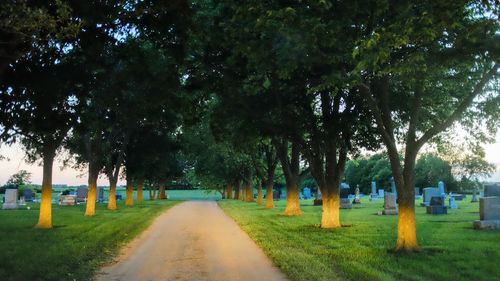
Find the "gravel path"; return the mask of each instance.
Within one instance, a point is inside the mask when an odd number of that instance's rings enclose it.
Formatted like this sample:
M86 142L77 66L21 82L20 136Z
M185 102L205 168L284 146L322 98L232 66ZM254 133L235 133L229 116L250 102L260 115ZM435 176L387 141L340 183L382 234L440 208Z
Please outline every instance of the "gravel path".
M288 280L286 276L272 264L270 260L263 252L234 221L223 212L214 201L189 201L174 206L156 219L149 228L127 245L122 251L116 263L103 267L96 277L97 280L145 281L161 281L187 280L236 281L240 280L259 281L273 281Z

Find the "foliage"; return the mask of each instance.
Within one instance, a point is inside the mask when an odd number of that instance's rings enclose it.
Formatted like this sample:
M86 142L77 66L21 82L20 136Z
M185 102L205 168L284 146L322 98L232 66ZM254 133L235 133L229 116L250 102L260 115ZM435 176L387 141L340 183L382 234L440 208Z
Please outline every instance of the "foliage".
M416 163L415 172L416 175L415 180L415 186L422 188L427 187L437 187L437 183L442 180L445 184L446 191L457 191L457 184L455 179L452 174L452 167L450 163L434 154L424 154L420 155Z
M14 185L20 187L18 186L29 184L31 183L31 177L32 173L25 170L20 170L14 174L8 179L7 184L9 184Z

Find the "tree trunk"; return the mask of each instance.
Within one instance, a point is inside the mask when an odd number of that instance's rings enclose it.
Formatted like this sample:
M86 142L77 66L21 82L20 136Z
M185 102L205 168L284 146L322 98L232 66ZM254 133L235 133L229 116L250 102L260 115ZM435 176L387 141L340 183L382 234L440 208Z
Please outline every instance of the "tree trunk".
M251 179L245 181L245 189L246 193L245 200L247 202L255 202L253 191L253 188Z
M395 251L420 251L419 245L418 247L416 226L415 203L414 185L415 177L415 169L416 157L418 150L410 144L406 148L404 167L402 177L400 174L394 177L396 185L398 188L397 197L398 195L398 233Z
M402 250L407 251L419 251L420 249L418 245L416 231L415 201L414 193L414 189L407 185L402 190L398 190L398 203L399 207L398 214L398 227L396 249L398 251Z
M227 184L226 189L227 197L226 195L227 199L232 199L233 197L233 188L232 184Z
M221 199L226 199L226 187L223 187L221 194Z
M156 198L161 199L167 199L165 188L165 184L164 183L160 183L158 195L158 197Z
M239 200L240 198L240 181L237 181L235 184L235 193L234 198L235 200Z
M110 189L109 194L107 210L115 210L117 209L116 194L116 188L117 182L113 180L110 180Z
M272 179L268 179L266 185L266 195L265 208L268 209L274 208L273 195L273 190L274 180Z
M154 188L151 184L149 187L149 200L155 200Z
M143 181L141 178L139 181L138 179L137 186L137 202L138 204L142 203L143 199Z
M88 194L87 198L85 216L94 216L95 214L96 194L97 184L98 174L95 170L94 164L90 163L89 162L88 189Z
M132 206L133 204L133 182L131 179L127 179L126 182L126 196L125 205L128 206Z
M55 150L44 153L43 158L43 169L42 190L41 201L40 205L39 218L37 225L34 227L41 229L48 229L52 228L52 172L53 162L55 155Z
M284 213L285 216L298 216L302 215L302 212L300 208L300 204L299 191L298 184L295 182L290 182L292 183L287 183L287 194L286 201L287 199L286 207Z
M261 183L258 187L257 198L257 205L260 206L262 205L262 192L263 188L262 186L264 185L264 181L261 181Z
M322 211L321 228L336 228L341 227L340 218L340 188L339 190L340 181L334 181L333 183L326 187L321 188L322 194Z

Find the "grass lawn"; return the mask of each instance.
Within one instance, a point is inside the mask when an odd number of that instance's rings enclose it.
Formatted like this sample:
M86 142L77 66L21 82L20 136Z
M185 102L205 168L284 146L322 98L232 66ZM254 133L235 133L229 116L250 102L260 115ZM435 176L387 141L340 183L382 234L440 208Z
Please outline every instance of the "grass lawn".
M500 280L500 231L478 231L472 229L472 221L479 218L479 203L470 203L470 198L457 202L459 209L449 210L449 215L426 215L424 207L417 206L417 230L418 240L423 249L421 253L397 254L389 251L395 244L397 229L397 216L377 216L377 212L383 210L383 201L369 202L367 198L363 198L362 203L349 210L341 210L341 221L343 225L351 225L340 229L330 230L320 229L321 207L312 205L312 200L302 201L303 217L286 217L282 215L286 201L275 202L277 206L274 210L267 210L255 204L232 200L219 201L219 205L246 231L277 265L293 280L448 280Z
M0 210L0 280L90 280L99 266L113 257L124 243L137 235L150 224L153 219L163 211L181 201L160 200L152 201L145 200L143 204L125 208L123 201L119 203L118 210L113 212L105 210L105 204L98 204L96 217L84 217L85 204L74 206L63 206L53 205L53 218L54 230L39 230L34 228L38 218L38 204L29 204L30 210L25 207L15 210Z

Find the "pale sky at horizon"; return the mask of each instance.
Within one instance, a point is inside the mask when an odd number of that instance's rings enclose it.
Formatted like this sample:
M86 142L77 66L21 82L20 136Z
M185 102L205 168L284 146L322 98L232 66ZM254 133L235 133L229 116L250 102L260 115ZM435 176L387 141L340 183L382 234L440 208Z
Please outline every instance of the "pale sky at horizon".
M34 184L41 184L42 180L42 167L37 164L27 164L25 160L25 155L22 149L18 144L11 147L4 146L0 147L0 155L10 159L10 161L4 160L0 160L0 185L4 185L10 176L20 170L24 169L32 173L32 177L31 179ZM82 185L87 185L87 172L77 170L67 167L61 170L63 157L59 157L54 163L53 172L53 184ZM496 181L500 181L500 132L496 138L496 143L485 145L486 159L488 162L497 164L497 172L488 180ZM108 180L102 174L98 181L98 185L108 185ZM124 180L120 180L117 184L121 185L125 183Z

